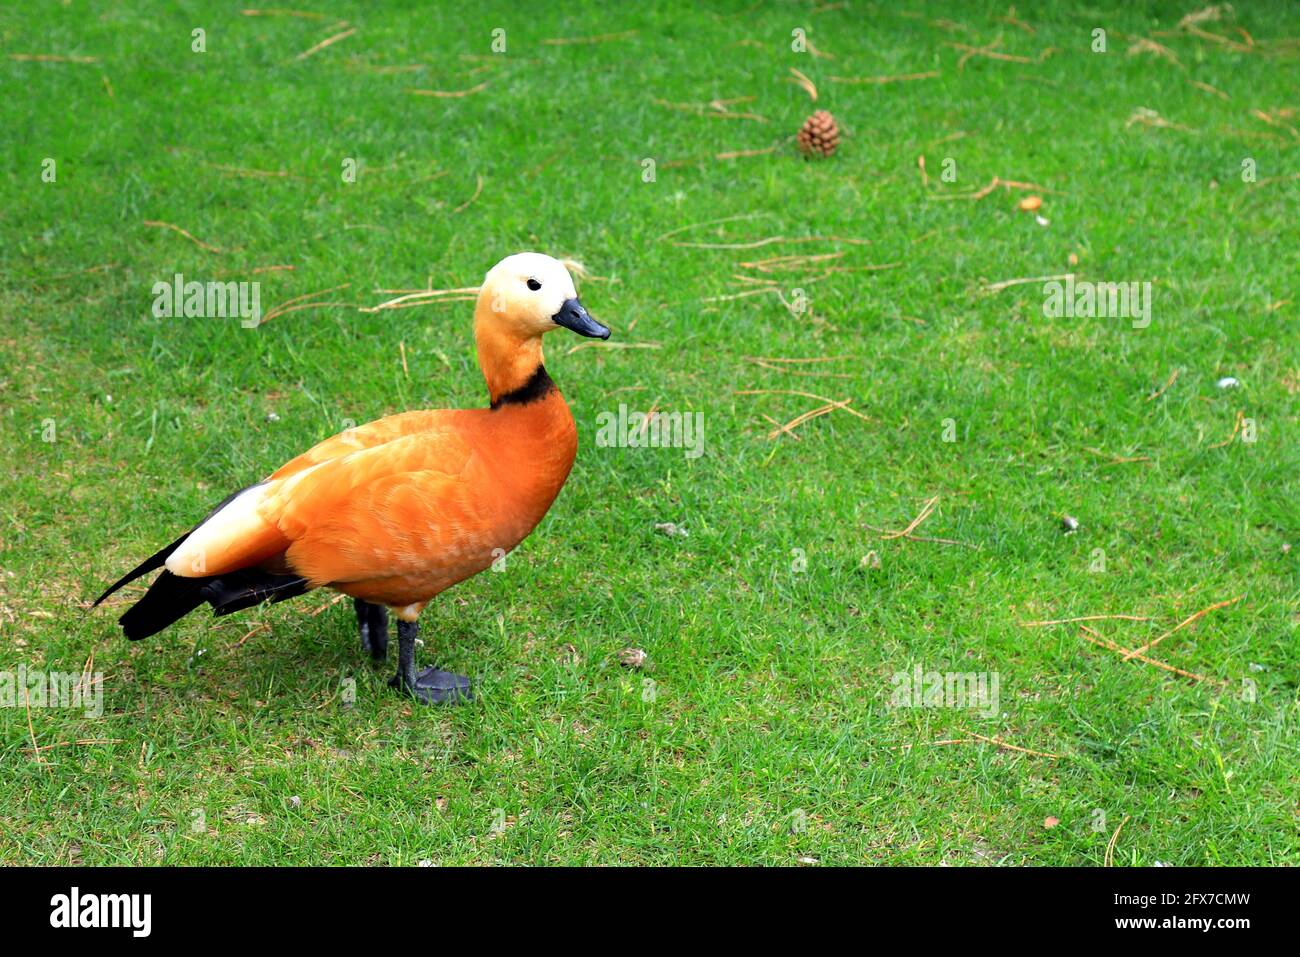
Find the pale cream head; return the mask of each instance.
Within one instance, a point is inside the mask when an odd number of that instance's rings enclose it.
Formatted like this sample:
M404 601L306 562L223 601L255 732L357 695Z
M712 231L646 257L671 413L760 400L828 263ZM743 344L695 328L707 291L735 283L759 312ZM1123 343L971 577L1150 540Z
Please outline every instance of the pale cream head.
M522 335L537 335L559 328L553 318L561 313L566 302L578 298L571 275L561 262L543 254L526 252L509 256L499 262L487 274L479 294L479 311L484 312L503 327Z
M542 363L541 337L547 332L562 327L588 338L608 339L611 331L592 317L578 300L572 277L560 261L539 253L520 253L505 258L487 273L477 301L474 328L480 363L493 401L522 387L529 382Z

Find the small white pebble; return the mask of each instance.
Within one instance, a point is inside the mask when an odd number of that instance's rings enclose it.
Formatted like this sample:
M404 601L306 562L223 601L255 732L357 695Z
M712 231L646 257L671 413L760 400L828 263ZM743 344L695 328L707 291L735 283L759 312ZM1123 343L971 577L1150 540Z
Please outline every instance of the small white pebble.
M1219 389L1225 389L1236 388L1240 386L1240 383L1238 379L1234 377L1228 376L1219 379L1216 384Z
M111 394L107 394L105 397L105 403L113 403L113 398Z
M668 537L688 537L689 533L684 526L679 526L672 522L664 522L662 523L655 523L655 530Z
M642 649L629 647L622 650L618 653L618 658L621 664L630 668L641 668L645 663L647 659L647 653Z
M280 421L280 416L274 412L270 412L266 417L267 422L275 423Z

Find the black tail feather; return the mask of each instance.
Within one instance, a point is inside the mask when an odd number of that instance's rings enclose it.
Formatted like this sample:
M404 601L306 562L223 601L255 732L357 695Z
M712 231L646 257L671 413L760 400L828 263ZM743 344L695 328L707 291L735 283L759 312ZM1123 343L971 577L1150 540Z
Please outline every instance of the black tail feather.
M162 566L171 552L178 548L191 533L187 532L175 541L150 557L122 577L97 598L92 607L96 607L115 592L125 585L146 574Z
M191 612L205 600L202 592L203 586L211 579L203 578L182 578L164 570L150 586L146 594L120 617L119 622L127 638L134 640L146 638L160 631Z
M309 590L306 579L292 575L277 575L254 569L245 569L219 576L181 578L165 570L151 585L146 594L118 620L127 638L137 640L152 636L190 613L206 600L219 616L254 606L265 601L278 602L304 593Z
M165 570L155 579L146 592L119 620L125 634L130 640L139 640L157 633L193 611L206 600L217 615L224 615L268 601L278 602L310 591L305 578L290 574L276 574L249 567L217 576L195 577L179 577ZM143 562L116 582L97 599L92 607L97 606L121 587L162 566L170 555L192 533L193 529ZM205 521L248 488L235 492L216 505L198 525Z
M298 596L309 590L306 579L296 575L275 575L252 569L246 569L213 579L203 590L206 599L212 605L215 615L220 616L257 605L267 601L274 603Z

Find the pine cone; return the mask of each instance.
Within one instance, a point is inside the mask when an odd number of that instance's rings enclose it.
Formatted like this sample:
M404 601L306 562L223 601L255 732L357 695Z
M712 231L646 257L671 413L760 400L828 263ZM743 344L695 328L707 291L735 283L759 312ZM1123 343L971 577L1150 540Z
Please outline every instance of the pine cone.
M835 152L839 143L839 130L833 117L828 111L818 110L805 121L798 133L797 140L801 150L807 154L817 153L828 157Z

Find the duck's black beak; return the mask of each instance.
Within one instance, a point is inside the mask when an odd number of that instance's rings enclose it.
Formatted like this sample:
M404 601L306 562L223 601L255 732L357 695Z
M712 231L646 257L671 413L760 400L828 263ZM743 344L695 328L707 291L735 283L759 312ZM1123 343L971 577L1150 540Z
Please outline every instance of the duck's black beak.
M590 316L577 298L571 298L564 302L559 312L551 318L555 323L586 337L598 338L604 340L610 337L610 330Z

